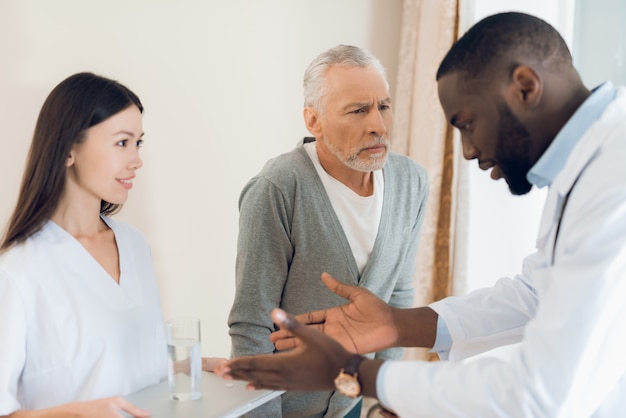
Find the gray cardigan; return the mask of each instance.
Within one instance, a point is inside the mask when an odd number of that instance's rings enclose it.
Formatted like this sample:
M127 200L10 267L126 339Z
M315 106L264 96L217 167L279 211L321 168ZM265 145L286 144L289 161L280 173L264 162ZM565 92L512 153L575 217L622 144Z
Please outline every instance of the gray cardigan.
M324 286L320 279L321 273L326 272L344 282L365 287L393 306L410 308L413 298L413 278L418 240L426 206L428 183L426 170L408 157L390 153L383 170L385 184L381 219L375 243L363 273L359 274L349 243L313 164L300 141L296 149L268 161L259 174L250 180L241 193L239 204L240 215L236 267L236 294L228 320L232 342L232 357L275 351L268 335L275 329L269 311L278 306L293 314L322 309L344 304L346 300L334 294ZM341 416L352 401L333 392L293 392L282 395L282 412L284 417ZM280 400L276 399L273 404L262 406L254 416L280 416ZM375 354L377 358L389 359L401 357L401 348ZM305 138L307 142L315 139Z

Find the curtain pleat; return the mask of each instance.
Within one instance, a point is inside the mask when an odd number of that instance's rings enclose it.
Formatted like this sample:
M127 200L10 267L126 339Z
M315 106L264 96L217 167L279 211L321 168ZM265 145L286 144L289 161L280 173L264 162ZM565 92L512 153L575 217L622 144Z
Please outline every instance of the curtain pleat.
M425 167L429 174L430 192L417 255L417 267L414 279L415 291L414 306L421 306L443 298L464 289L466 259L467 181L458 139L446 120L439 103L436 80L436 71L441 60L454 41L458 38L463 6L459 0L404 0L397 84L394 107L395 120L392 135L392 150L409 156ZM406 349L406 359L437 359L425 349Z

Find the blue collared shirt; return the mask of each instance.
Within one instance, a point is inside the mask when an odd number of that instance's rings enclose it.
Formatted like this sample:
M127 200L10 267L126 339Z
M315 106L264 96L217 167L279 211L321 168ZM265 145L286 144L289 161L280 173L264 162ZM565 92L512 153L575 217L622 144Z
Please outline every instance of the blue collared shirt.
M553 181L565 165L573 148L591 126L601 115L610 102L616 97L617 90L611 82L606 82L593 89L591 94L576 111L559 132L544 153L528 172L527 179L530 183L540 188L551 185ZM449 351L452 344L452 340L448 329L444 321L439 316L437 324L437 333L435 342L431 352L440 353L445 353Z
M563 168L572 150L584 134L601 115L610 102L616 97L617 90L611 82L606 82L593 90L591 94L576 111L559 132L543 154L527 174L527 180L532 184L540 188L551 185L552 181Z

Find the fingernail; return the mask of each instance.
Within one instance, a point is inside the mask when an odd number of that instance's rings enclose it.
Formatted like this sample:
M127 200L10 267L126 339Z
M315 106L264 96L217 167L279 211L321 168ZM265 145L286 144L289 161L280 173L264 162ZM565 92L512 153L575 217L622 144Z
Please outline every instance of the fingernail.
M286 320L286 313L282 310L277 310L275 314L275 317L278 321L283 322Z

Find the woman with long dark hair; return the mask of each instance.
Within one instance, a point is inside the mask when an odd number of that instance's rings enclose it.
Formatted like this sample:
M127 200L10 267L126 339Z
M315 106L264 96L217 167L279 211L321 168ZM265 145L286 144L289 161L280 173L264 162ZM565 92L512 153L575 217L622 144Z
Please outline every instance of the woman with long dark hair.
M137 417L150 415L119 397L160 381L166 377L166 354L161 310L149 247L141 234L133 227L110 218L126 200L137 170L143 165L138 152L143 140L142 115L143 107L137 95L118 82L89 73L79 73L71 76L56 86L45 101L38 118L16 207L0 244L0 416L63 416L120 417L123 411Z

